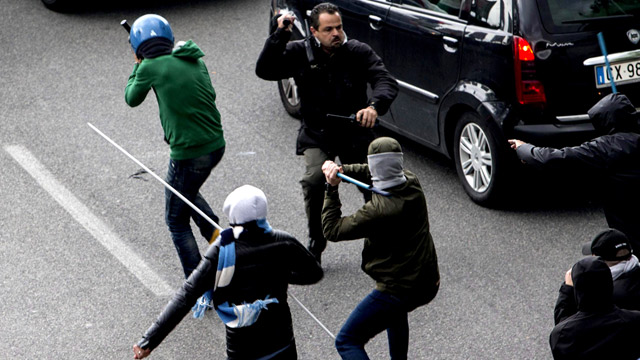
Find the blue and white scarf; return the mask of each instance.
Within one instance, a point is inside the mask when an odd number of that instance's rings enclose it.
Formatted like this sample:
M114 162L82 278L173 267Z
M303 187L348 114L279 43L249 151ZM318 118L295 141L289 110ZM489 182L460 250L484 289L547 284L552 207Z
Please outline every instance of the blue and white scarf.
M212 246L220 246L215 281L213 291L208 293L211 295L219 288L228 286L231 282L235 269L236 252L235 247L235 241L245 229L240 226L237 226L223 231ZM250 326L256 322L260 314L262 309L267 309L267 305L271 303L278 303L277 298L270 299L268 295L264 300L257 300L250 304L244 303L240 305L231 304L225 302L215 307L217 313L226 326L234 328ZM267 233L272 230L266 219L259 219L258 224ZM200 298L207 303L207 293ZM201 313L200 317L205 313L202 310ZM194 309L194 317L196 317L196 312ZM202 303L199 299L198 304Z

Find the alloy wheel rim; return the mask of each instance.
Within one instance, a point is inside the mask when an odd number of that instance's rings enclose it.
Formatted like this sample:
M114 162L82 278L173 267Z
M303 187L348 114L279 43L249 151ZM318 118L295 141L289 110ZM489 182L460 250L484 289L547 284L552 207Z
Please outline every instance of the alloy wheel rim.
M284 93L288 103L292 106L297 106L299 103L299 99L297 87L293 78L281 80L281 82L283 87Z
M470 187L475 191L481 193L487 190L491 183L492 179L492 155L490 145L485 133L476 123L469 123L462 130L459 141L459 149L460 163L465 179Z

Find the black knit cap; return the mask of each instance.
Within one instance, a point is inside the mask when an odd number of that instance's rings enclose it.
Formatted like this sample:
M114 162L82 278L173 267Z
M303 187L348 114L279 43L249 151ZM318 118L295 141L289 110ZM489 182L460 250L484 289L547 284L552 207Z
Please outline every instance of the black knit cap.
M626 260L633 252L632 248L625 234L618 230L614 229L608 229L597 234L591 242L583 245L582 250L582 255L594 255L599 256L604 260L611 261ZM626 249L630 252L623 256L617 257L618 250Z

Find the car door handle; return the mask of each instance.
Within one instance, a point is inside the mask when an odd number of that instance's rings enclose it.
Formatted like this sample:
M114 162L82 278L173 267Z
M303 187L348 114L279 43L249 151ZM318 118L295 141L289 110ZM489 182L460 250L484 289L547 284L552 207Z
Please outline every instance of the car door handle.
M457 46L458 42L458 39L448 36L443 36L443 40L447 43L454 46Z
M455 53L457 51L458 47L458 39L448 36L442 36L444 48L447 52L451 53Z
M375 15L369 15L369 23L370 27L374 30L378 30L382 29L382 25L383 23L382 18Z

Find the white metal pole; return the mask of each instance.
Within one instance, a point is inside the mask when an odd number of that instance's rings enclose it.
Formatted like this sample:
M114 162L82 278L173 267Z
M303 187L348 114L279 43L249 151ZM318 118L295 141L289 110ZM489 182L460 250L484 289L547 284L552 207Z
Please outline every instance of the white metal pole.
M88 126L114 146L137 164L142 167L145 171L153 176L167 188L182 200L217 229L222 231L225 230L221 227L203 212L198 208L190 201L171 186L170 185L142 163L130 154L106 135L90 123L87 123Z

